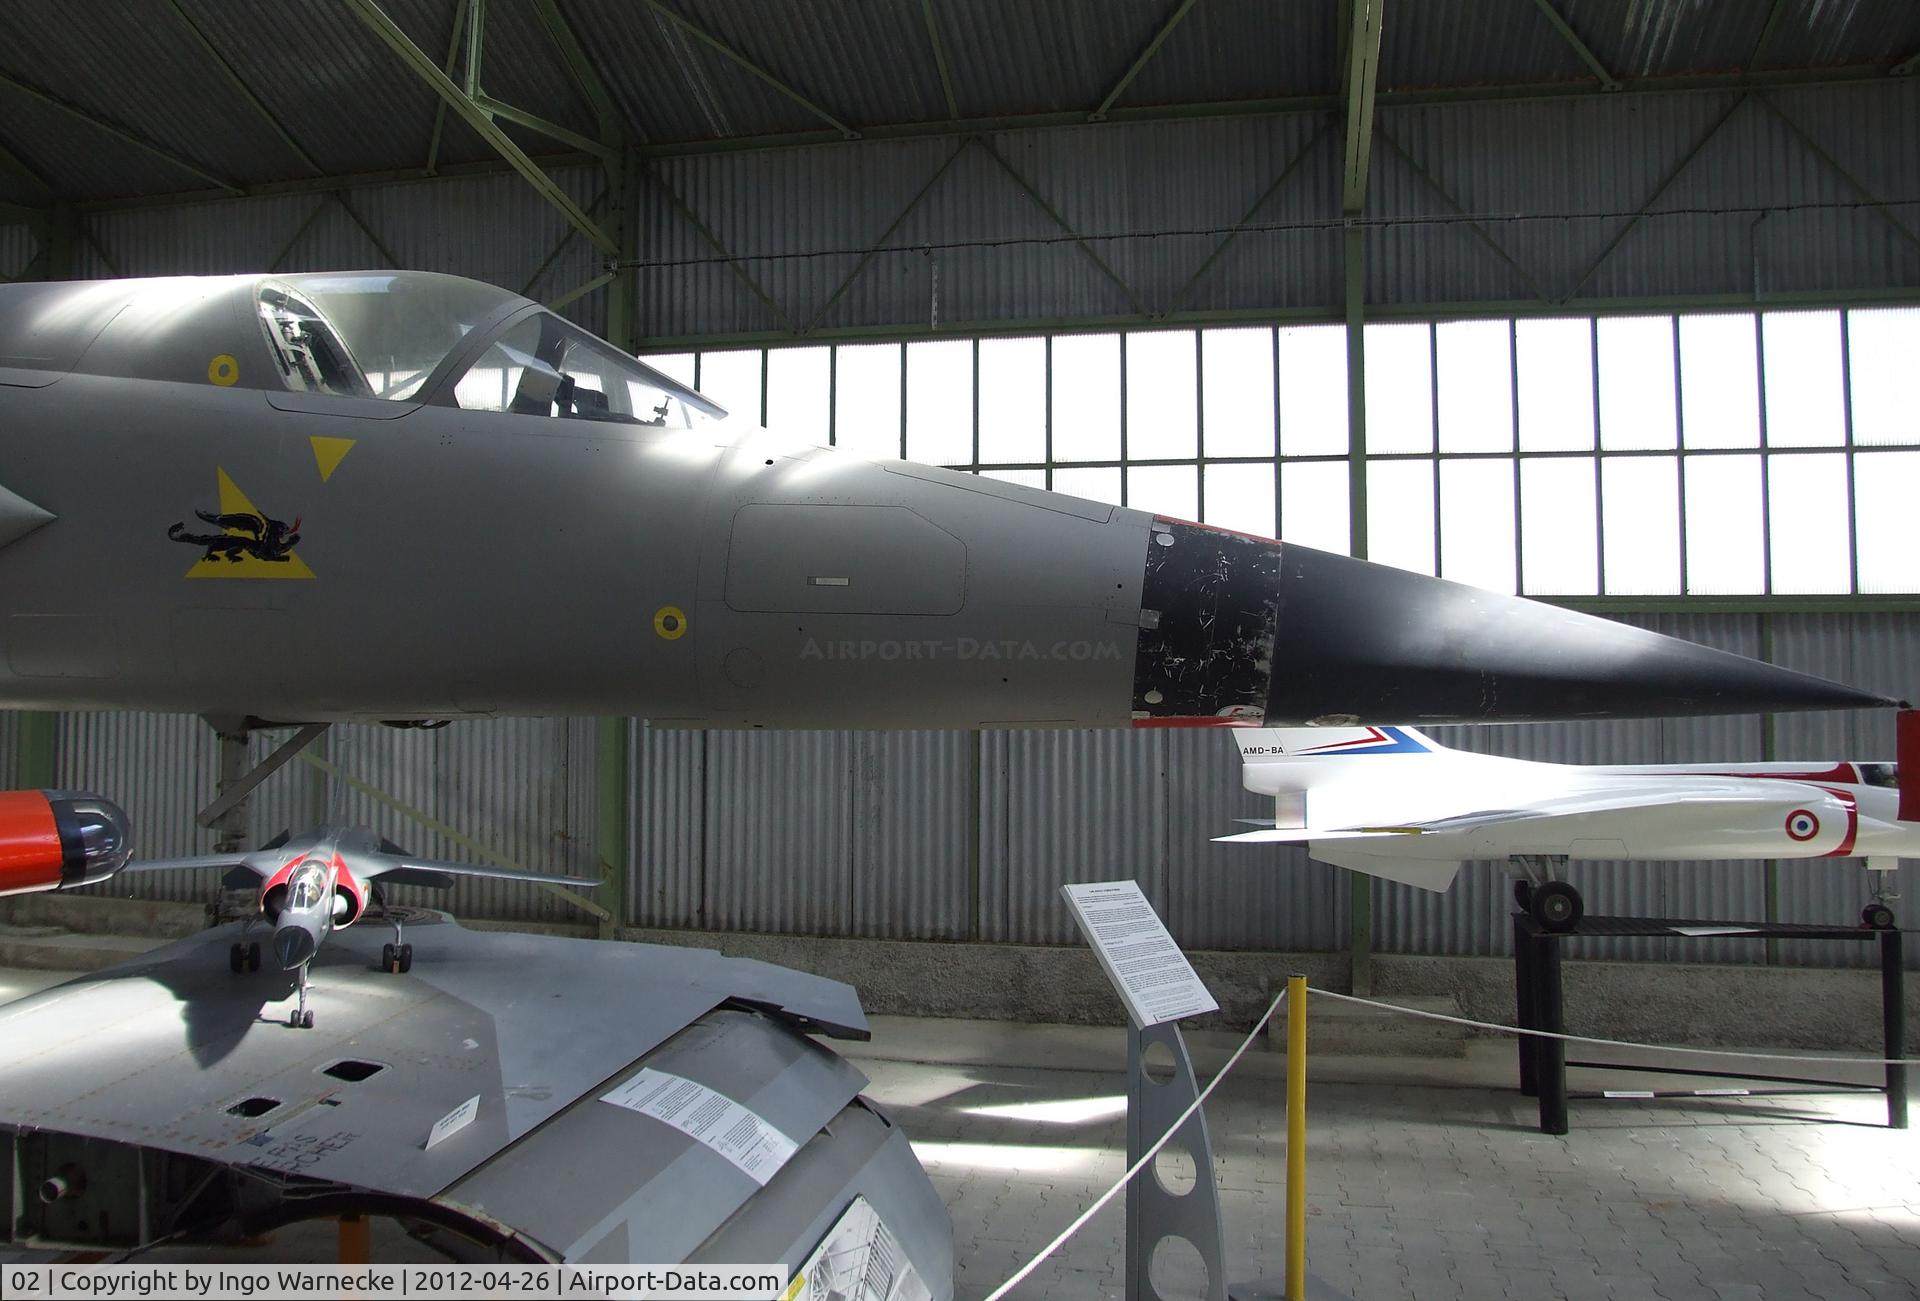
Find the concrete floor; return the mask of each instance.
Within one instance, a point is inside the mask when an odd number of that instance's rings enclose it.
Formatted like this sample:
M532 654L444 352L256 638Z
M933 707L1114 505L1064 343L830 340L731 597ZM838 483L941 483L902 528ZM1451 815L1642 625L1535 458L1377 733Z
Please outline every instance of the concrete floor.
M1510 1044L1477 1042L1464 1058L1318 1058L1309 1103L1309 1270L1341 1295L1357 1298L1663 1298L1670 1300L1920 1298L1920 1131L1887 1131L1879 1095L1574 1103L1572 1134L1556 1139L1536 1132L1534 1104L1515 1090ZM869 1092L911 1136L954 1220L961 1301L983 1298L1088 1205L1124 1170L1124 1032L1111 1029L877 1017L871 1044L837 1046L873 1080ZM1283 1057L1261 1048L1250 1053L1208 1106L1232 1282L1283 1275ZM1123 1204L1117 1198L1015 1293L1070 1301L1124 1295ZM319 1224L284 1231L245 1259L331 1259L331 1230ZM1168 1295L1198 1295L1199 1260L1164 1249L1154 1268ZM1188 1037L1203 1081L1223 1062L1234 1036L1207 1032ZM0 970L0 1002L65 979L62 973ZM377 1226L374 1241L380 1259L411 1258L420 1248ZM1590 1087L1651 1088L1648 1076L1579 1079Z

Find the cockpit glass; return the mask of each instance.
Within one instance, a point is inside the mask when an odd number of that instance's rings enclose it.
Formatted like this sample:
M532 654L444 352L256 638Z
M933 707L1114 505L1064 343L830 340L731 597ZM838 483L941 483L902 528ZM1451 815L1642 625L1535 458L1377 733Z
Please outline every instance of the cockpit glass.
M549 312L543 312L519 322L495 340L455 384L455 401L462 409L677 429L690 429L725 411L693 391Z
M324 874L320 867L309 862L296 869L289 880L288 907L302 911L311 911L319 907L324 884Z
M259 308L263 328L286 385L296 390L402 401L418 399L420 386L470 331L524 300L498 287L444 275L373 273L352 275L296 275L268 281L261 286Z
M1862 763L1857 765L1864 785L1893 789L1898 787L1898 769L1895 763Z

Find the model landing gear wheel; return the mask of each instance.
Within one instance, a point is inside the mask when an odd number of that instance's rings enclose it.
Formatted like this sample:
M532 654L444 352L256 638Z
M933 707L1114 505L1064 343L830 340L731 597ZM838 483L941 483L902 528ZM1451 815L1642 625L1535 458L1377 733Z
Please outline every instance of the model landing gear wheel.
M410 972L413 960L412 944L395 944L389 943L383 946L381 962L383 969L394 975Z
M1533 896L1533 886L1529 881L1523 878L1516 878L1513 882L1513 896L1516 904L1523 910L1530 910Z
M1890 930L1895 927L1896 919L1892 909L1885 904L1875 903L1866 906L1862 911L1862 921L1865 926L1878 930Z
M311 1010L303 1011L296 1010L290 1013L288 1025L292 1028L312 1029L314 1025L314 1014Z
M1584 914L1584 907L1581 897L1575 888L1563 881L1550 881L1532 890L1528 909L1531 916L1543 929L1556 933L1570 932L1576 927Z
M260 945L257 941L246 945L245 962L248 970L254 972L260 971L262 958Z
M239 973L244 969L246 960L244 947L240 944L236 943L231 946L229 955L230 963L230 970L234 973Z

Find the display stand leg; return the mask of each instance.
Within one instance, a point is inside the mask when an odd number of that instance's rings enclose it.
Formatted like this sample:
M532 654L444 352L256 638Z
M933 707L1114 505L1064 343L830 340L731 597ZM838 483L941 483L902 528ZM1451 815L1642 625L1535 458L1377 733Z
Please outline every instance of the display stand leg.
M1204 1112L1196 1110L1161 1154L1179 1145L1192 1159L1195 1177L1191 1189L1175 1195L1159 1180L1155 1159L1129 1184L1126 1195L1126 1296L1129 1301L1165 1301L1152 1284L1151 1263L1155 1248L1165 1238L1184 1238L1197 1250L1208 1272L1207 1301L1227 1301L1224 1236L1214 1167ZM1178 1026L1169 1022L1149 1029L1129 1028L1128 1163L1130 1167L1199 1095L1196 1079ZM1146 1075L1144 1053L1153 1044L1163 1044L1173 1053L1173 1077L1158 1084Z
M1569 1129L1564 1040L1528 1036L1536 1043L1536 1083L1538 1088L1540 1128L1543 1133L1565 1136ZM1535 1029L1557 1034L1564 1032L1563 998L1560 945L1555 938L1544 934L1529 938L1533 946L1532 965L1537 976L1535 983Z
M1517 913L1513 917L1513 945L1515 970L1516 1024L1523 1029L1537 1028L1534 988L1535 974L1532 961L1532 941L1521 915ZM1523 1096L1538 1096L1536 1068L1536 1041L1530 1035L1515 1036L1519 1075L1519 1088Z
M1906 1058L1906 1011L1904 985L1905 979L1902 934L1897 928L1880 933L1883 1025L1883 1056L1888 1059ZM1889 1128L1900 1129L1908 1128L1908 1068L1903 1065L1888 1065L1884 1068Z

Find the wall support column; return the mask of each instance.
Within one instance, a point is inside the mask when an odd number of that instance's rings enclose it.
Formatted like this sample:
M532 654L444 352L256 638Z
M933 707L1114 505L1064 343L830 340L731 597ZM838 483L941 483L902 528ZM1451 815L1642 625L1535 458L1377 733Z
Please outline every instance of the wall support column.
M595 839L598 873L603 883L598 893L598 901L607 912L599 921L599 937L605 939L614 939L616 928L625 924L630 835L628 804L630 781L629 747L630 719L605 717L596 720L597 817Z
M1364 231L1358 224L1349 224L1344 233L1345 308L1349 438L1350 551L1355 557L1365 559L1368 551L1367 518L1364 300L1365 296ZM1352 992L1364 996L1372 993L1372 879L1363 873L1346 873L1350 884L1350 949Z

